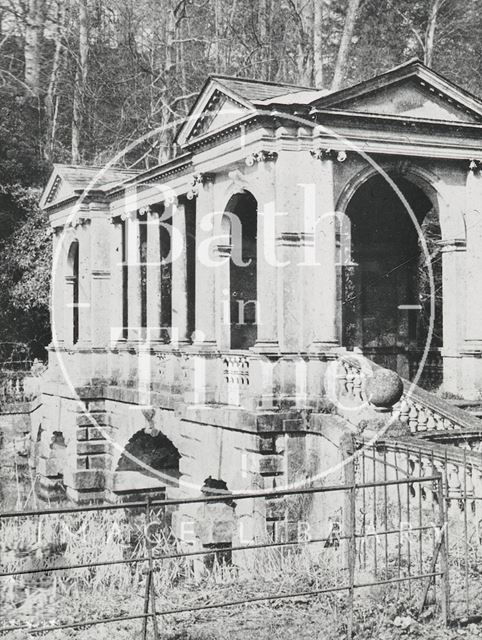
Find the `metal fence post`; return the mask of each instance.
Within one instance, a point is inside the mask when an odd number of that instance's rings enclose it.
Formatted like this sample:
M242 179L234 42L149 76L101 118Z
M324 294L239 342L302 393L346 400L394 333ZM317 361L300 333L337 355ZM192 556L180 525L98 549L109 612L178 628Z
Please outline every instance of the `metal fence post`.
M348 609L347 632L347 636L348 640L352 640L353 634L354 590L355 572L356 552L356 523L355 490L356 492L355 481L349 491L349 508L350 526L347 555L348 567L348 583L349 587L348 594ZM353 473L353 481L355 480Z
M143 622L143 640L147 640L147 632L149 615L149 608L151 608L151 614L153 626L154 638L155 640L159 640L159 634L156 607L155 604L155 589L153 571L154 571L153 564L152 543L151 543L149 526L150 524L150 499L147 495L146 502L146 524L145 533L146 547L148 558L148 570L146 578L146 583L144 605L144 612L145 616Z
M440 549L441 585L441 613L445 624L448 624L450 617L450 592L449 579L448 556L446 529L448 526L448 520L446 512L446 508L445 493L444 489L445 483L444 475L441 475L437 482L437 490L439 506Z
M353 634L354 587L355 575L356 551L356 507L355 503L356 497L356 482L355 459L356 452L354 440L350 433L341 440L342 456L345 461L344 473L348 494L345 501L346 514L344 519L347 532L347 564L348 572L347 633L348 640L352 640Z

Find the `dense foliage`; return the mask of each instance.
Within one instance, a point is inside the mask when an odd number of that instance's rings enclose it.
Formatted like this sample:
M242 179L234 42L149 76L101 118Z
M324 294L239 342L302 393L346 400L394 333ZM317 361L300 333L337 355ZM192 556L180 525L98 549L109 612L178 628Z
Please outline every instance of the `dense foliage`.
M17 336L19 340L47 339L47 289L49 254L42 215L37 211L33 189L42 187L53 162L102 163L157 126L163 132L119 159L120 165L146 168L176 152L172 144L173 124L185 115L208 73L219 73L298 83L330 89L364 79L416 56L468 90L479 94L482 74L481 38L482 21L476 0L27 0L0 0L0 196L1 284L0 341Z

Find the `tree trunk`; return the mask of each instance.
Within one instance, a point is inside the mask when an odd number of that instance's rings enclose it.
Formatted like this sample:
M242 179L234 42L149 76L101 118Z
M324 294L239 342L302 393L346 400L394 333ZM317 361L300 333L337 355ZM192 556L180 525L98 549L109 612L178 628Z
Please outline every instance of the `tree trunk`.
M259 21L260 60L259 69L259 78L265 80L270 80L271 60L270 62L271 52L269 27L271 20L270 12L271 8L269 0L260 0L259 5L259 11L258 15Z
M81 139L82 133L85 91L88 69L88 54L89 50L88 25L87 0L79 0L79 57L75 76L74 87L73 107L72 130L72 162L78 165L81 161Z
M314 71L313 78L313 83L316 88L323 88L323 27L322 23L323 15L323 0L314 0L314 18L313 41L313 67Z
M340 44L331 87L333 91L339 89L343 79L343 75L350 50L350 46L354 31L357 13L361 0L348 0L348 4L344 27Z
M424 63L429 67L431 67L433 62L433 54L435 39L435 34L438 16L443 0L433 0L426 31L425 38L425 42Z
M62 32L65 22L65 2L59 1L57 5L57 13L54 36L55 46L49 82L45 99L45 110L47 125L47 129L46 142L44 150L44 156L46 160L52 161L55 143L56 125L56 121L58 109L58 99L54 101L54 97L57 91L58 76L61 64L62 52Z
M28 10L26 22L24 46L24 60L25 64L24 77L25 83L33 96L38 97L40 94L40 70L41 48L41 41L43 26L43 0L28 0Z
M297 60L299 83L308 86L312 86L313 74L313 0L304 0L298 14L300 21L300 33L297 56Z

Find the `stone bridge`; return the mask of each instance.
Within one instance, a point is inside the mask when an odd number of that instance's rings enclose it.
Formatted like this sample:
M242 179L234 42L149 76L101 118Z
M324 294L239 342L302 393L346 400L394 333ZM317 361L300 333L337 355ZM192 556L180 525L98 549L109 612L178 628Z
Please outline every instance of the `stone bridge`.
M199 491L209 477L232 491L275 487L316 478L324 482L343 482L347 437L411 438L459 463L460 444L472 461L480 455L479 421L435 396L395 381L396 392L373 388L373 379L386 379L369 365L357 369L357 352L404 378L412 378L428 346L421 381L429 388L475 400L482 389L482 228L480 224L482 103L414 59L378 77L331 94L316 89L213 76L202 89L185 124L176 133L177 156L145 171L129 171L110 165L103 168L56 165L40 203L49 215L54 257L52 280L52 342L43 386L40 425L32 434L32 458L45 496L61 488L73 501L119 500L146 493L176 495ZM254 527L253 506L246 500L241 516ZM260 519L284 519L274 508Z

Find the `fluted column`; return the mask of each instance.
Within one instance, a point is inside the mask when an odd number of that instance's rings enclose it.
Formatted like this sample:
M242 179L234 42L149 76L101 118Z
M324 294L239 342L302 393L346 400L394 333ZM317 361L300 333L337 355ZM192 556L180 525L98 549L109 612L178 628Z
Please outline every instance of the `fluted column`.
M185 205L181 203L176 203L172 209L172 226L171 245L172 267L172 341L174 345L181 346L190 342L190 336L188 336L188 310L187 287L187 244L186 221L186 210Z
M284 212L278 210L275 187L276 165L276 156L272 154L262 158L257 164L257 177L258 189L256 193L258 209L257 244L257 299L258 303L257 326L257 339L254 349L262 353L276 352L279 348L278 331L277 284L279 267L276 246L278 216Z
M71 322L67 324L65 320L67 314L65 313L68 302L65 283L66 275L65 271L67 267L67 255L68 249L64 234L61 228L52 230L52 239L53 259L51 285L51 305L52 341L54 347L61 347L65 344Z
M466 300L466 331L465 338L472 347L482 351L482 230L482 165L473 160L467 179L467 196L465 217L466 229L466 263L465 274L467 291Z
M196 269L196 316L195 320L196 330L194 345L209 349L216 347L215 296L215 267L213 263L215 260L213 243L214 217L214 209L213 176L206 174L194 176L193 187L188 197L196 197L196 254L197 258Z
M101 205L90 205L90 234L91 272L92 276L90 318L92 347L96 349L106 349L110 343L113 318L111 312L109 296L110 295L111 279L110 249L109 244L111 227L108 217L108 207Z
M92 345L92 315L91 311L92 303L92 278L91 255L91 221L83 219L79 221L77 228L77 235L79 242L79 271L78 275L79 297L78 306L79 332L78 347L81 349L90 349Z
M127 315L128 321L128 341L138 341L140 338L141 316L141 283L140 260L140 224L137 213L131 213L126 217L127 255L127 269L128 273L127 296L128 311Z
M109 299L109 313L111 321L110 343L113 346L123 339L124 332L123 327L124 321L123 312L123 226L120 217L110 219L110 268L111 276L108 299Z
M441 242L442 250L443 296L443 353L445 357L457 357L464 338L463 318L460 311L465 311L463 304L463 284L465 280L465 256L466 250L465 241L461 239L446 239Z
M161 255L160 240L159 213L150 209L147 213L147 236L146 279L147 320L148 334L149 342L158 342L161 337Z
M307 197L313 197L313 203L308 203L310 207L314 205L315 222L314 227L314 265L309 269L308 286L314 294L310 297L311 319L311 325L313 329L311 349L316 350L325 350L338 344L336 325L337 312L336 291L337 284L336 263L336 229L334 181L334 166L338 158L344 158L344 152L328 152L316 148L312 153L314 166L312 187Z

